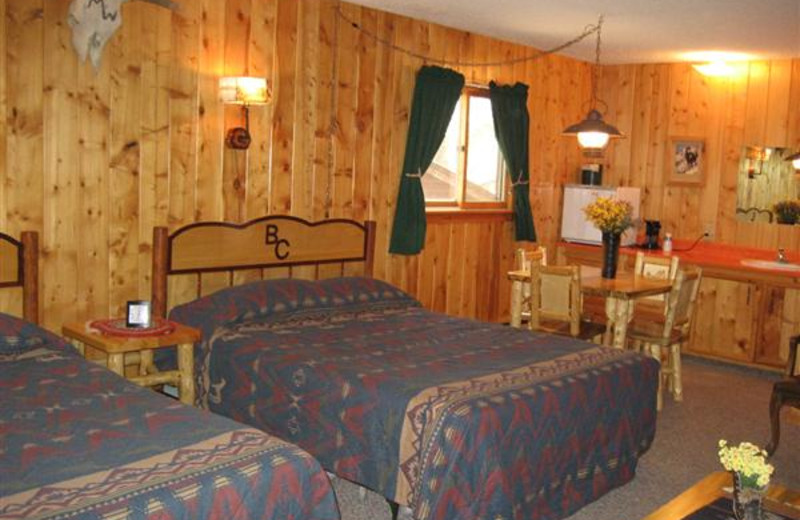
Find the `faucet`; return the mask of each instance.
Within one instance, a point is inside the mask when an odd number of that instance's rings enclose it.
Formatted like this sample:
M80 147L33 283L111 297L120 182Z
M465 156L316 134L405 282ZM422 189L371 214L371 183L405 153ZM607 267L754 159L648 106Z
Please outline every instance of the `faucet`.
M788 260L786 256L785 249L783 248L778 248L776 261L779 263L788 263Z

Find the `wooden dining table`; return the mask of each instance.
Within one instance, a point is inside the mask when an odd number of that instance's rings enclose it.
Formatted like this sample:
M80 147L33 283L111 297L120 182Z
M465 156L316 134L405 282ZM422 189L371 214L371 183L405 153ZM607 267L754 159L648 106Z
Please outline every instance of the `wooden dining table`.
M581 266L581 292L586 295L597 295L605 298L605 309L607 320L607 326L613 333L606 335L606 344L618 348L625 348L628 324L632 320L635 299L643 297L668 293L672 286L670 280L664 280L649 278L628 273L618 273L616 277L612 279L602 278L599 267ZM530 282L530 272L522 270L508 271L508 278L512 281L511 300L511 326L520 327L525 284Z

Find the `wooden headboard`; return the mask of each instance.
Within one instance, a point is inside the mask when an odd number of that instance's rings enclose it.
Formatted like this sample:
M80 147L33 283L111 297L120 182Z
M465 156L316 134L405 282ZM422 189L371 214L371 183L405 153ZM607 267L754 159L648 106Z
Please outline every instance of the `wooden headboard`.
M26 231L21 233L21 239L17 240L6 234L0 232L0 288L7 288L20 287L22 291L22 316L25 320L38 324L39 320L38 309L38 233L33 231Z
M265 279L265 270L279 268L283 277L295 276L315 278L348 274L372 275L375 237L375 221L361 222L344 219L335 219L313 222L291 216L276 215L263 217L241 224L225 222L204 222L187 225L169 233L166 227L154 228L152 285L153 313L157 316L165 316L168 309L168 276L173 275L192 275L195 281L195 298L203 294L203 276L212 273L227 273L226 286L236 285L235 272L257 272L257 278ZM345 265L363 265L356 274L347 269ZM246 276L245 281L254 279Z

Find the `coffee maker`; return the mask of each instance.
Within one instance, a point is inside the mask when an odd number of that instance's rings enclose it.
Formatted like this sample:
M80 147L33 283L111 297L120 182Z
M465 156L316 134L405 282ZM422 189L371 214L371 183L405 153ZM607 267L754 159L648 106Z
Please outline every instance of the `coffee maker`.
M645 220L646 231L645 242L643 245L644 248L650 250L660 249L659 240L659 236L661 225L659 220Z

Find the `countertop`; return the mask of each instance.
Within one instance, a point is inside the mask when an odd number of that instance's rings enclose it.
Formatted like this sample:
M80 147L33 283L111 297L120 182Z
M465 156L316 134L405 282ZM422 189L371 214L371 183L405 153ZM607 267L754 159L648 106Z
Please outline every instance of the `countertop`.
M733 272L749 273L756 276L785 277L796 283L800 284L800 270L793 270L750 266L740 263L746 259L775 261L777 257L777 250L770 250L713 242L702 241L692 248L692 241L674 240L673 250L672 254L680 258L682 263L713 269L722 269ZM634 256L637 252L642 251L649 255L662 255L661 250L647 250L637 247L620 247L620 254ZM590 245L574 243L560 242L559 245L577 250L595 251L601 249L600 245ZM793 264L800 264L800 251L791 251L786 250L785 254L789 262Z

